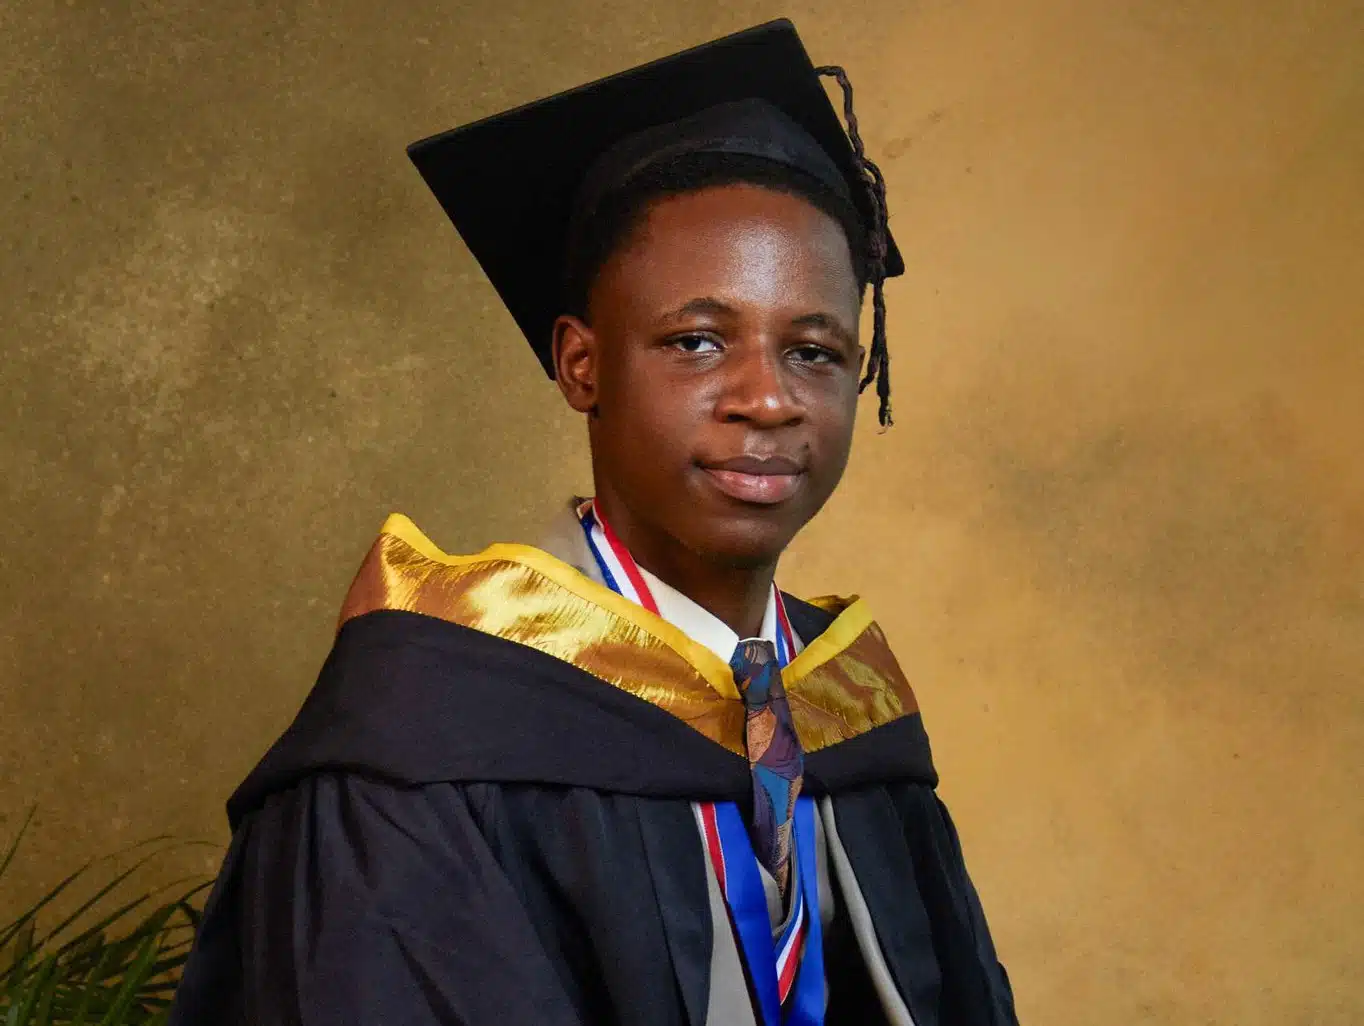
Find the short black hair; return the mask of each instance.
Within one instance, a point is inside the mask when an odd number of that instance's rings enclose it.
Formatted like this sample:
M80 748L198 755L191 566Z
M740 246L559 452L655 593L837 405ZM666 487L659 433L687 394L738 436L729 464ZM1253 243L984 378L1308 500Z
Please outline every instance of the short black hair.
M843 90L849 133L859 165L863 168L875 223L869 225L849 199L798 168L761 157L735 153L702 151L682 154L650 165L599 199L588 216L576 218L570 228L564 262L563 311L585 319L591 286L607 261L640 225L652 203L662 198L728 185L747 184L799 197L839 223L846 237L859 289L873 286L874 326L867 367L860 388L876 380L879 399L879 422L890 426L890 393L883 289L888 232L884 177L864 153L852 105L851 85L840 67L817 68L818 73L836 78Z

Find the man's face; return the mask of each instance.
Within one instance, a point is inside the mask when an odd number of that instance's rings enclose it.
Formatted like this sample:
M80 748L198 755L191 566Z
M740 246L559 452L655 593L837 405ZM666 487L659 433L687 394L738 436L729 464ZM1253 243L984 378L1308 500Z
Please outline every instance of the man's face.
M587 323L562 317L556 330L557 378L572 406L593 413L589 428L597 493L633 549L677 549L738 567L770 564L830 497L846 466L854 422L860 354L857 337L860 296L845 235L837 222L801 198L756 186L730 185L659 199L599 272L589 296Z

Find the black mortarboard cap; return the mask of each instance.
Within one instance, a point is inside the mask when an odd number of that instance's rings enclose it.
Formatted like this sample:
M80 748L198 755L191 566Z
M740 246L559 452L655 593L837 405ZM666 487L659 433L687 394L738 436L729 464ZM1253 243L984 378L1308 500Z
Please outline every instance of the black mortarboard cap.
M794 166L853 202L870 236L878 216L866 184L866 174L791 21L781 19L411 144L409 155L526 336L546 372L553 376L551 352L553 322L564 310L562 290L569 237L576 217L589 216L596 200L633 172L669 156L701 151L740 153ZM887 233L884 275L904 273L901 255Z

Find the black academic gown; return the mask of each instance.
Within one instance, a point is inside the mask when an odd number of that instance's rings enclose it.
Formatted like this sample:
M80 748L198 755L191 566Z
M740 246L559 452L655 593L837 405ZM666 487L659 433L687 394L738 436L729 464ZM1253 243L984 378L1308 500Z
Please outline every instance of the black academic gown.
M426 598L393 586L394 545L361 572L332 652L299 716L228 802L233 838L176 999L171 1026L579 1026L705 1026L712 931L731 928L709 920L705 859L690 802L752 800L748 761L666 706L604 679L598 642L577 663L503 635L550 617L552 630L581 631L581 608L535 609L527 621L491 630L445 589L437 616ZM934 792L936 777L919 713L880 711L878 724L806 755L805 793L831 799L841 839L864 897L886 965L917 1026L1008 1026L1016 1023L1008 980L996 954L948 812ZM885 1022L849 921L842 899L824 940L830 1026ZM828 611L786 597L793 628L805 639L818 639L836 619ZM431 584L418 556L404 549L395 563Z

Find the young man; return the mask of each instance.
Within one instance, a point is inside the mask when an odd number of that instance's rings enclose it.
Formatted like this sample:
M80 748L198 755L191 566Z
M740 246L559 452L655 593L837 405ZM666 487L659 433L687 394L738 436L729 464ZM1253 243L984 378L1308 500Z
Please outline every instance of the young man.
M446 556L403 517L390 518L348 595L336 644L303 711L228 805L235 836L176 1002L176 1025L355 1026L362 1024L863 1024L998 1026L1015 1022L1011 993L942 803L913 693L862 602L794 600L772 584L780 553L832 494L847 461L863 362L889 417L881 281L902 268L886 225L879 175L843 131L791 26L781 21L414 146L413 156L568 401L588 419L596 497L573 502L542 546L496 545L474 556ZM869 359L858 344L859 310L868 283L878 310Z

